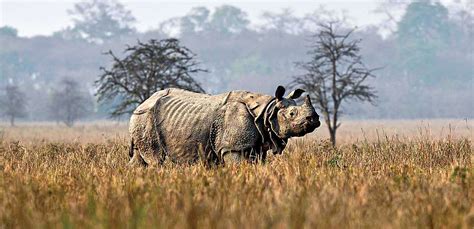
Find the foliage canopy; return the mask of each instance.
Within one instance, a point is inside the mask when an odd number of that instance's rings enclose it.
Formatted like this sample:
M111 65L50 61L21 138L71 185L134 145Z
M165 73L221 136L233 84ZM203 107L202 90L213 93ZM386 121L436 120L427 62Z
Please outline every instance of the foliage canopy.
M115 100L118 97L121 101L114 107L111 113L111 117L118 117L122 115L131 113L135 107L146 100L156 91L171 87L184 89L196 92L204 92L204 90L198 82L193 79L192 74L207 71L198 67L199 63L195 59L196 55L192 51L185 47L180 45L179 40L171 38L158 41L153 39L146 43L143 43L139 41L137 45L127 47L125 51L125 57L121 58L117 56L111 51L107 53L113 60L112 68L101 67L102 73L95 82L98 89L96 94L98 97L99 102Z

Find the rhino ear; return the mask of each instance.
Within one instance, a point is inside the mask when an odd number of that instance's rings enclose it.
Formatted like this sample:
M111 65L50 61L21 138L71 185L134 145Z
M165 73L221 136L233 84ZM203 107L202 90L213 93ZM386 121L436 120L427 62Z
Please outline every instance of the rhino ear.
M280 86L277 87L275 94L275 96L278 101L282 100L285 92L285 88L284 87L280 85Z
M292 99L296 99L300 97L305 91L302 89L297 89L293 91L285 98Z

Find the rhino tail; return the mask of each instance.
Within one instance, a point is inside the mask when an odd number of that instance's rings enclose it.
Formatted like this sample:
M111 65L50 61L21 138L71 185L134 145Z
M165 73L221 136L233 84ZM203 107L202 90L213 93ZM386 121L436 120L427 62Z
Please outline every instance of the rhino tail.
M133 140L132 138L130 142L129 155L130 159L133 158L134 154L134 147L135 145Z

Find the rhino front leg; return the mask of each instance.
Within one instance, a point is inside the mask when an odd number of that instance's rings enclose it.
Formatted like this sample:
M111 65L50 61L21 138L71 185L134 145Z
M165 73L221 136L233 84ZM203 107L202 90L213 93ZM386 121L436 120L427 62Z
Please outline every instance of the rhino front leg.
M226 151L228 152L223 152L222 155L223 164L238 164L242 162L242 152L238 151Z
M262 148L261 147L255 148L255 147L245 152L244 157L251 163L265 163L267 154L266 151L262 150Z
M266 161L267 153L266 151L262 151L261 153L257 155L257 160L262 163L265 163Z
M266 152L261 151L254 148L250 148L250 149L238 151L229 151L222 153L222 157L224 164L238 164L244 161L246 161L250 163L256 163L260 162L264 163L266 159Z

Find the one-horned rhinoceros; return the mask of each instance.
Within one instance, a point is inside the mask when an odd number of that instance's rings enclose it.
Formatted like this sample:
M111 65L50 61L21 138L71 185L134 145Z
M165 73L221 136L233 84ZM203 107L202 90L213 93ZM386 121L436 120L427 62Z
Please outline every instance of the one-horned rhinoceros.
M281 154L290 137L302 136L313 131L320 126L319 117L312 105L308 95L302 105L297 105L294 99L300 97L304 91L300 89L293 90L288 96L284 97L285 88L280 86L276 89L275 97L246 91L232 91L227 93L216 95L201 94L179 89L167 89L156 92L136 109L131 117L129 130L131 135L130 155L132 164L136 163L147 165L153 158L160 164L167 158L179 163L191 163L202 159L205 164L215 164L245 160L252 161L265 159L267 151L271 150L274 154Z

